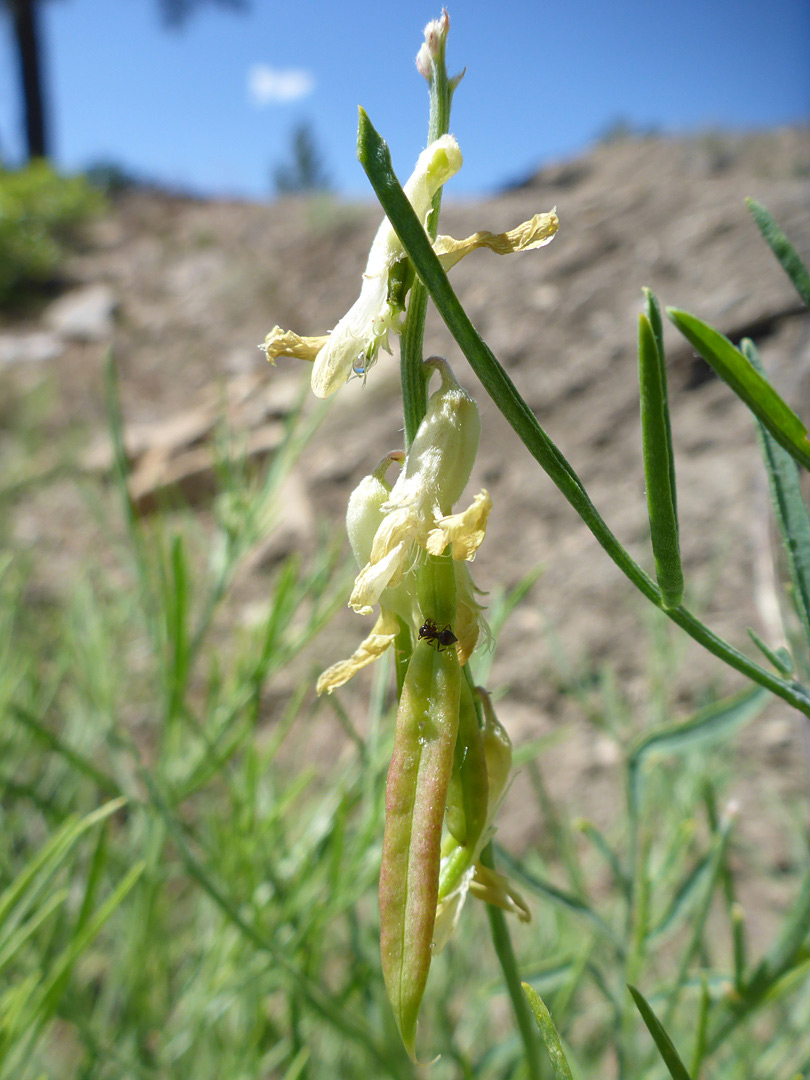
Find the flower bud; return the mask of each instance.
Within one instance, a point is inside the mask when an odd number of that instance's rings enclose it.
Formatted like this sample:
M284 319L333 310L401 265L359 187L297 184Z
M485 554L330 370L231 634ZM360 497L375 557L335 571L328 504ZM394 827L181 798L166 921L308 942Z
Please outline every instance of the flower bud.
M350 495L346 516L346 524L349 541L357 564L361 568L368 560L376 532L384 516L382 508L391 495L391 485L387 482L385 475L392 461L403 462L406 455L401 451L393 451L384 457L373 472L365 477Z

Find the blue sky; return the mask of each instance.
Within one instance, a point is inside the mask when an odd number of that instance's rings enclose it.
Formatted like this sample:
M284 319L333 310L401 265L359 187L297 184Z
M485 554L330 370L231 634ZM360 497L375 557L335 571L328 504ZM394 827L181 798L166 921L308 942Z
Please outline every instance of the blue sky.
M285 158L294 125L310 121L336 189L352 197L368 195L367 182L354 156L357 107L361 103L391 146L395 165L404 179L425 142L428 88L413 66L425 22L440 15L440 5L412 0L337 2L333 0L252 0L248 15L203 5L180 32L167 31L160 22L157 0L54 0L43 5L55 160L70 171L104 158L141 175L203 194L265 198L272 192L271 169ZM455 98L452 127L461 144L466 163L447 193L470 194L489 191L542 163L578 154L616 119L670 133L707 128L746 129L809 121L810 111L810 4L805 0L672 0L662 3L601 0L571 0L555 6L522 0L450 0L449 70L468 69ZM0 150L10 164L21 155L19 104L7 16L0 17Z

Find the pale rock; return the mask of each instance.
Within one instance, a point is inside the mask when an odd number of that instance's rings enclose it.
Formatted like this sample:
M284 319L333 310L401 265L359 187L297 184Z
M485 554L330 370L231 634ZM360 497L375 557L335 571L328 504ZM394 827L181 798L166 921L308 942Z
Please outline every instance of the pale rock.
M117 300L112 290L108 285L100 283L73 290L52 303L45 314L45 320L51 329L61 337L68 340L89 342L102 341L111 338L113 331L113 318L117 305Z

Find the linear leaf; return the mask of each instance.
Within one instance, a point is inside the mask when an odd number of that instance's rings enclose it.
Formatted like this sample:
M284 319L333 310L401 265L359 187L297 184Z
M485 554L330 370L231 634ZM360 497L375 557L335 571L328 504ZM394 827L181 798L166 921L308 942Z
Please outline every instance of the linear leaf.
M792 597L807 643L810 648L810 517L802 494L799 473L792 459L769 433L764 424L759 424L760 445L768 474L773 506L785 549L792 586ZM748 338L741 344L747 359L758 372L762 372L762 364L754 344Z
M677 608L682 600L684 583L679 546L679 531L677 518L672 447L664 360L659 350L656 333L647 315L641 313L639 317L639 335L638 354L643 456L649 521L657 579L665 607Z
M532 1010L539 1030L547 1049L554 1073L555 1080L573 1080L572 1074L565 1055L560 1038L549 1012L541 998L529 984L524 982L522 988Z
M798 959L804 960L803 950L810 932L810 870L805 876L796 901L786 918L775 941L767 951L748 982L744 996L757 1000L780 978L788 972Z
M715 860L711 854L706 854L698 861L678 887L665 912L659 921L650 931L647 937L648 943L669 933L680 925L691 906L700 897L702 888L713 872Z
M771 649L751 627L747 627L747 632L749 636L754 643L767 658L780 674L788 677L792 675L795 669L792 658L788 650L784 646L777 649Z
M806 427L761 373L757 371L746 356L732 344L730 340L706 323L686 312L675 308L667 308L667 313L674 324L713 369L747 405L783 448L806 468L810 469L810 445Z
M80 820L70 818L61 829L53 835L0 896L0 928L5 928L15 908L17 916L25 906L40 875L52 875L67 856L74 843L85 831L104 820L123 806L128 801L124 798L117 798L99 808Z
M731 735L758 715L768 700L768 692L756 686L714 703L699 711L685 721L664 725L645 734L637 741L628 758L628 780L632 805L638 808L640 795L639 787L642 763L651 753L674 754L688 752L697 748L713 744Z
M767 209L753 198L747 198L746 203L760 231L806 306L810 307L810 274L792 245Z
M679 1055L669 1035L641 993L634 986L627 986L645 1023L673 1080L692 1080Z
M662 381L665 409L665 416L670 457L670 468L671 472L670 481L674 509L677 517L677 504L674 465L674 456L672 450L672 443L666 374L666 365L663 335L663 325L660 307L657 297L649 288L645 287L641 290L645 298L645 313L653 332L662 368Z
M652 752L669 754L685 752L714 743L727 737L759 714L767 701L769 696L762 688L753 687L701 709L686 721L661 726L641 737L631 754L631 761L642 759Z

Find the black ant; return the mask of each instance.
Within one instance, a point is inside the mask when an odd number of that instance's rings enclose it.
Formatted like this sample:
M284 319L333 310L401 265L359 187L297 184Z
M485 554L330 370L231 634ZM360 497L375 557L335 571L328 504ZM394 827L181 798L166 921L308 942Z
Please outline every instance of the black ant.
M439 630L433 619L426 619L424 623L419 630L419 639L424 639L429 645L436 644L437 651L441 652L445 648L449 647L458 641L457 637L448 623L442 630Z

